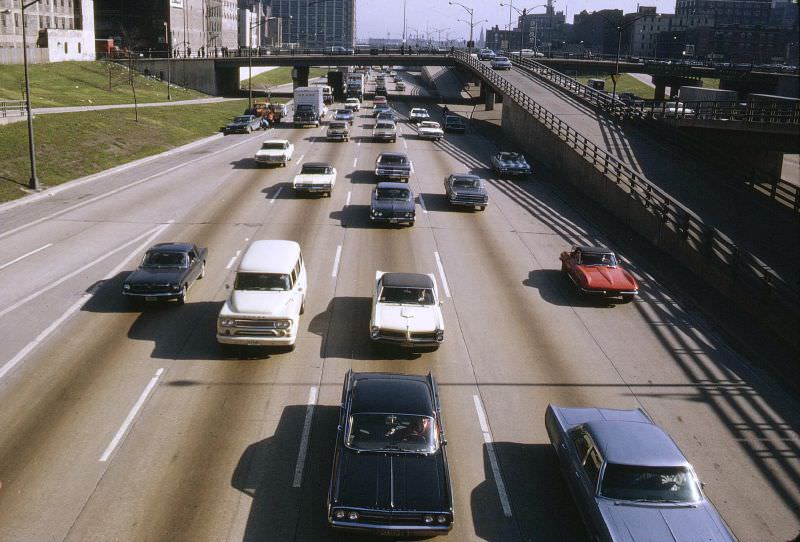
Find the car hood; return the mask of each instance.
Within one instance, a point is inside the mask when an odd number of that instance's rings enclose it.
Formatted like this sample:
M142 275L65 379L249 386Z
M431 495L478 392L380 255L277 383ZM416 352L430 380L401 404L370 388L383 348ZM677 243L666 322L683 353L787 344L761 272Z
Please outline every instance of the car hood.
M435 306L421 306L407 305L381 304L378 307L373 325L379 326L383 329L391 329L403 331L417 332L434 331L442 328Z
M451 501L445 473L445 466L441 450L432 455L411 454L358 453L345 449L341 456L340 469L335 496L336 504L351 507L390 510L450 511Z
M288 149L260 149L256 152L256 156L283 156L288 153Z
M618 267L594 266L586 266L580 265L576 267L578 271L585 279L587 287L603 289L607 288L616 289L636 289L635 283L622 268Z
M440 133L442 132L441 128L427 127L420 127L419 130L421 132L433 132Z
M413 201L387 200L380 200L372 199L371 210L387 212L411 212L415 210L415 205Z
M149 284L153 283L160 284L164 284L179 281L187 270L182 268L139 268L133 272L126 278L125 282L131 284Z
M266 316L291 316L290 309L294 296L294 292L278 291L234 291L229 298L223 307L220 315L245 314L254 314Z
M333 175L317 174L299 174L295 176L294 181L295 184L299 183L306 184L318 184L325 185L332 184L333 180Z
M615 500L599 499L599 509L611 533L611 538L616 542L736 542L724 525L715 510L707 503L701 503L697 506L620 504Z

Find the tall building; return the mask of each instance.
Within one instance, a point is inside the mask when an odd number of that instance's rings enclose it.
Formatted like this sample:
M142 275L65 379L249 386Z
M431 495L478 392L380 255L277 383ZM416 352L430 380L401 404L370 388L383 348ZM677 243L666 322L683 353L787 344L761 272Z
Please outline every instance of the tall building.
M355 43L356 0L270 0L270 4L273 16L280 17L283 22L282 32L284 44L290 43L302 48L322 48L334 46L353 47Z
M695 15L712 17L718 25L765 25L769 23L772 0L676 0L675 15Z
M523 33L523 47L538 50L545 50L558 49L562 41L566 39L565 30L565 26L566 18L564 12L555 12L551 1L546 7L546 13L527 13L518 17L518 27Z
M682 33L691 28L715 26L713 16L706 14L658 14L647 12L644 16L634 21L629 28L628 49L623 48L623 51L631 55L646 58L660 57L665 58L674 58L683 57L682 53L685 49L685 38Z
M38 48L41 54L30 54L29 62L70 60L91 60L95 59L94 48L94 0L45 0L29 6L24 13L24 22L28 48ZM8 2L9 14L0 14L0 58L9 63L22 62L22 35L23 13L19 1Z
M510 50L521 50L523 42L523 32L519 30L511 30L501 29L496 24L494 27L487 30L485 34L485 47L496 51L501 50L509 51Z

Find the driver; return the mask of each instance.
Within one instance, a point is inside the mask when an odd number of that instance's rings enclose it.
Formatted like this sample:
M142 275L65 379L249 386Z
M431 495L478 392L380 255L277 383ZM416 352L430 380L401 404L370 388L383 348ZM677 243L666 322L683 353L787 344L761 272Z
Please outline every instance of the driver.
M411 423L407 425L396 425L388 430L386 436L395 436L397 440L401 441L408 440L426 440L430 432L431 423L431 419L428 417L421 416Z

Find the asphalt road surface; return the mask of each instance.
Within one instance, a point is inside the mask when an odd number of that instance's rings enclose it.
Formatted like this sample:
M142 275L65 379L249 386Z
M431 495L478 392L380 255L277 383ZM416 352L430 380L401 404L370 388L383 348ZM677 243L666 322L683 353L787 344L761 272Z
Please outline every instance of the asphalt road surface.
M325 513L338 403L346 370L433 373L440 382L457 519L448 541L582 541L583 530L548 441L543 421L546 404L644 409L669 432L695 466L712 500L741 541L787 541L799 534L800 473L797 401L755 370L698 313L686 310L682 298L653 279L647 262L622 257L641 281L641 296L631 304L588 302L577 296L559 272L558 253L577 243L611 243L558 194L553 177L540 167L530 180L499 180L486 168L494 143L474 129L435 143L418 139L411 125L400 122L401 137L394 144L369 141L370 114L360 111L350 143L324 142L324 128L293 129L285 125L264 133L216 138L0 212L0 537L3 541L96 540L279 541L364 540L328 531ZM294 352L260 350L223 351L215 342L215 321L240 254L253 239L290 239L300 242L309 274L309 294ZM368 335L371 288L376 270L435 273L443 295L446 339L439 351L419 354L371 345ZM120 286L147 246L161 241L191 241L210 248L206 276L190 289L187 304L159 303L136 309L123 299ZM410 183L418 197L417 224L411 228L372 227L367 218L375 157L382 150L407 150L415 165ZM484 213L450 209L443 196L442 177L467 170L487 178L491 203ZM295 171L304 160L333 162L340 174L332 198L296 197L289 186ZM289 137L297 147L287 168L257 168L252 157L264 138Z

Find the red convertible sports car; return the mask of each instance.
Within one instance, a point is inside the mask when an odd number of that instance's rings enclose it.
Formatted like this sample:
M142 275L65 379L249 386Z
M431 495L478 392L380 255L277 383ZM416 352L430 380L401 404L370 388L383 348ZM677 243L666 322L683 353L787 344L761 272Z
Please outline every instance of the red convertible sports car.
M627 271L621 268L614 253L603 247L577 246L570 252L562 252L560 258L562 265L562 270L582 293L599 295L609 297L621 296L624 302L630 302L638 292L638 286L634 277Z

